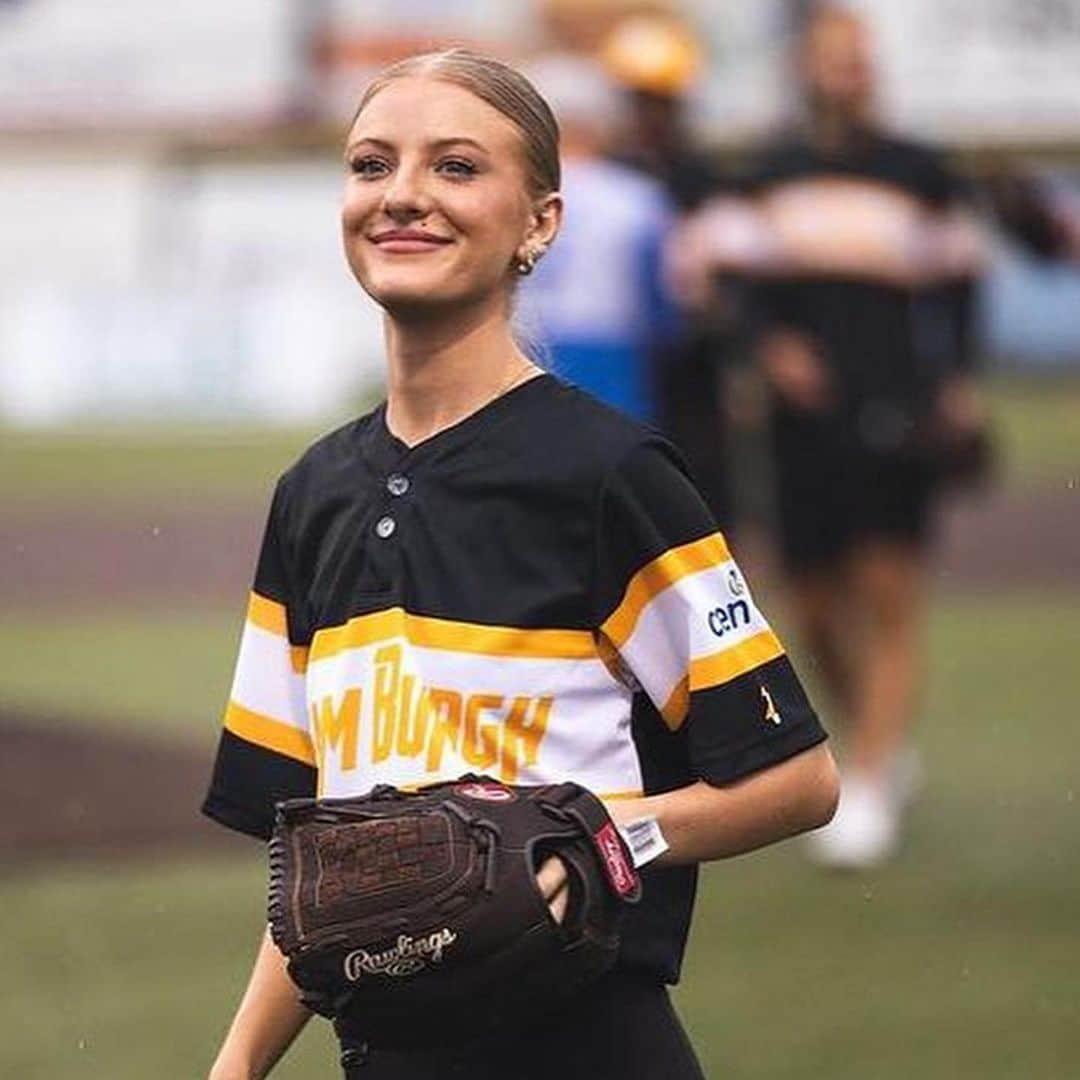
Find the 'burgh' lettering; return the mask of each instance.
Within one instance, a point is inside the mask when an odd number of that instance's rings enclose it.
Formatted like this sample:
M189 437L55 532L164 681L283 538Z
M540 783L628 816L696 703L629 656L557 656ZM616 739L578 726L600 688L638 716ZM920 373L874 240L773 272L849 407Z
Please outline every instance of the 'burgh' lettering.
M407 671L402 645L394 643L378 647L374 654L371 677L364 687L351 687L336 695L324 695L310 705L311 728L320 771L330 767L343 774L367 765L377 766L392 758L411 759L435 779L450 765L455 772L473 771L492 775L505 784L517 784L521 769L536 765L554 702L554 696L507 695L479 690L471 693L421 682L417 675Z
M456 940L457 934L445 927L418 938L403 934L399 936L395 945L385 950L374 952L358 949L347 954L344 961L344 972L347 979L356 982L363 974L376 975L406 976L422 970L429 962L437 963L442 960L444 950Z

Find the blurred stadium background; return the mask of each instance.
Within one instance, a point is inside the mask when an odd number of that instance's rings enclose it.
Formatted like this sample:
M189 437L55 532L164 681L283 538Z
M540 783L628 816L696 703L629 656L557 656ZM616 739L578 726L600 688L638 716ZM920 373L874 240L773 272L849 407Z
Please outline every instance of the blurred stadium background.
M263 864L255 847L198 821L196 812L226 693L256 539L274 477L311 438L379 395L380 321L349 278L337 248L338 140L364 76L391 56L448 41L465 41L525 59L547 42L584 46L626 10L673 8L695 29L708 62L694 93L695 122L720 159L735 160L790 108L786 42L801 5L788 0L658 3L504 0L190 0L178 6L122 0L1 0L0 15L0 746L1 1076L175 1078L204 1075L245 978L261 922ZM929 781L900 861L859 877L822 877L790 845L707 869L680 1002L710 1075L748 1078L1066 1077L1080 1075L1078 779L1072 733L1080 620L1080 271L1067 260L1038 260L996 232L980 325L1004 466L994 491L951 512L935 564L931 683L920 725ZM912 0L863 4L878 37L886 115L909 130L946 144L971 172L1023 167L1066 205L1080 202L1080 0ZM276 1075L333 1075L327 1033L314 1025ZM765 586L767 608L783 613L783 595Z

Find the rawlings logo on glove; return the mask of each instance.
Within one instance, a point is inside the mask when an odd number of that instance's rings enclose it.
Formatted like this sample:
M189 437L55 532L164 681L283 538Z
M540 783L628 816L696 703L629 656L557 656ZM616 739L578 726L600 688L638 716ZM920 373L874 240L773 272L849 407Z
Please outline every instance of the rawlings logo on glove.
M355 983L363 974L374 975L408 976L422 970L428 962L437 963L443 959L443 950L457 940L457 934L445 927L414 940L410 935L400 935L395 946L382 952L372 953L362 949L351 952L345 957L344 966L345 977Z

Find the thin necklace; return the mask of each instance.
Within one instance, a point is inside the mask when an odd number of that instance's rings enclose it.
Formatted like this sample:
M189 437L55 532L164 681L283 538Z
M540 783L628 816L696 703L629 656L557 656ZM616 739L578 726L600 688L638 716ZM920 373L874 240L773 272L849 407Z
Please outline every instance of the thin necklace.
M520 368L513 371L507 381L500 385L495 392L464 414L441 425L409 445L414 446L431 438L443 431L458 424L486 407L521 384L526 381L527 377L540 374L542 370L530 360L526 360Z
M540 373L539 367L529 360L526 359L520 370L517 372L486 401L485 405L497 399L505 394L525 380L527 376Z
M470 416L483 409L525 381L526 377L534 373L539 373L539 368L529 360L526 360L519 370L512 372L510 378L505 382L491 395L463 416L443 426L448 427L460 422Z

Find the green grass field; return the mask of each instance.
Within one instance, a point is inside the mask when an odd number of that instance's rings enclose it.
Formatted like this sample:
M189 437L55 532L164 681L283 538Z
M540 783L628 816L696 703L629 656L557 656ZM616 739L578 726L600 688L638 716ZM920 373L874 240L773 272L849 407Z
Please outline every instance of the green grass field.
M992 1080L1070 1077L1080 1059L1080 941L1074 921L1080 878L1077 783L1069 722L1076 651L1075 596L952 600L934 615L930 645L936 668L922 726L929 787L914 816L911 840L899 863L869 877L825 876L804 865L797 843L707 868L679 1002L711 1076L766 1080L983 1077ZM239 844L237 856L46 868L0 882L0 906L5 914L4 1040L0 1044L0 1075L30 1080L76 1077L173 1080L203 1072L246 974L261 918L263 867L259 855ZM294 1080L335 1074L327 1033L313 1027L276 1075ZM219 645L194 622L173 635L191 637L184 655L207 655ZM201 709L205 691L196 687L187 702Z
M994 380L989 385L988 402L999 440L1006 479L1016 483L1025 483L1037 480L1069 479L1080 481L1080 379L1068 380Z
M250 500L263 498L273 478L319 433L314 430L238 428L231 430L208 428L155 431L123 427L115 429L20 431L0 428L0 498L8 505L107 503L122 506L147 500L199 500L215 495L236 496Z
M0 653L6 660L0 671L0 702L11 709L64 721L205 743L216 729L227 694L244 614L242 602L235 610L168 610L161 613L117 610L69 615L5 612L0 615Z

